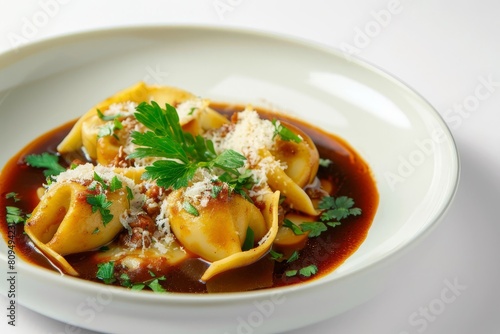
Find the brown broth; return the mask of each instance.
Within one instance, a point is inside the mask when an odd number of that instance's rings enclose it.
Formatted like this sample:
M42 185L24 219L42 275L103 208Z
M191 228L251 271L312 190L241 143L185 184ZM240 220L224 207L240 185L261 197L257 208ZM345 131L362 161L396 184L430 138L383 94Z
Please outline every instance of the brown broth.
M290 263L273 261L274 271L267 256L249 267L233 270L218 277L209 284L209 291L238 291L247 284L253 285L253 289L271 285L275 287L290 285L318 278L331 272L345 261L361 244L365 239L378 206L378 193L370 169L366 163L347 142L336 136L297 119L280 114L276 114L262 109L256 109L264 118L277 118L295 125L310 136L317 147L321 158L328 159L334 162L327 167L319 167L318 178L330 180L335 190L330 194L335 197L344 195L354 199L356 206L362 209L362 215L345 219L340 226L329 229L316 238L309 238L306 247L301 251L299 260ZM6 206L16 206L26 213L32 212L38 202L37 189L46 181L42 171L28 166L24 162L24 155L46 152L56 152L56 147L70 130L75 122L71 122L46 133L28 145L7 163L0 175L0 230L7 241L8 227L6 221ZM155 262L155 273L158 277L163 275L166 279L160 283L170 292L207 293L207 285L197 279L208 266L205 262L194 257L175 267L167 267ZM32 264L59 271L44 255L40 253L24 233L22 224L16 224L15 253ZM79 272L82 279L96 281L97 262L96 258L99 250L66 256L69 263ZM318 268L318 273L310 278L300 277L286 277L285 272L292 269L298 269L314 263ZM212 104L213 108L228 116L244 108L219 104ZM132 278L138 281L150 279L149 271L145 267L143 272ZM262 282L255 282L255 278L251 274L259 271L271 273L268 277L262 277ZM22 201L16 202L12 199L6 199L6 193L15 192ZM70 162L75 156L64 159Z

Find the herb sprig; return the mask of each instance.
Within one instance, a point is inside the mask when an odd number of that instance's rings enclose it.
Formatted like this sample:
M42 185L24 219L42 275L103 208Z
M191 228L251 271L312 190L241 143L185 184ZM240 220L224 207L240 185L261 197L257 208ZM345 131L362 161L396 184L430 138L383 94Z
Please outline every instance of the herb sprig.
M25 158L26 163L31 166L37 168L42 168L46 169L43 172L46 177L55 176L65 171L67 169L60 165L58 161L59 159L58 155L46 152L45 152L41 154L35 154L27 155Z
M176 189L188 186L189 182L194 176L198 168L205 168L211 171L218 168L223 172L219 180L228 184L231 190L242 194L249 183L249 177L237 169L243 167L246 159L243 155L233 150L227 150L217 155L212 141L199 135L195 136L183 130L179 122L179 118L176 109L167 103L164 110L155 101L149 103L144 102L137 106L135 116L137 120L150 130L143 133L136 131L132 132L132 142L140 147L127 157L131 159L142 158L162 158L146 168L144 178L155 179L158 185L167 188L172 187Z
M304 222L298 226L289 220L285 220L283 226L290 228L297 235L303 234L305 232L309 232L308 237L316 237L327 231L328 227L335 227L341 225L341 220L342 220L350 216L359 216L362 212L361 208L354 207L354 201L351 197L343 196L337 197L325 196L319 203L318 208L323 211L320 217L320 221L312 222Z

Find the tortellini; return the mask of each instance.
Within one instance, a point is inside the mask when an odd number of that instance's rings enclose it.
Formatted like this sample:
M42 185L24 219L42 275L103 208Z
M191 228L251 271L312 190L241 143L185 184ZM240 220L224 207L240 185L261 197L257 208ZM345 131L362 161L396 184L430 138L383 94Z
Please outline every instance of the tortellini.
M129 181L118 190L107 190L106 197L112 219L105 224L98 210L86 201L90 184L73 179L60 182L54 179L27 223L26 231L37 247L65 272L75 276L79 274L65 259L65 255L94 250L108 244L114 248L98 257L116 260L124 267L134 269L153 259L166 259L167 265L174 266L188 258L199 257L209 264L200 279L205 282L226 271L252 264L267 254L275 241L283 219L279 214L280 206L284 205L309 217L317 216L319 212L304 188L315 180L319 161L318 151L310 138L299 129L289 124L282 123L300 138L300 142L287 141L276 135L272 122L260 118L255 111L249 109L234 116L231 122L223 115L210 108L209 101L201 99L188 92L173 87L151 86L141 82L99 103L80 118L58 148L60 155L82 151L86 160L97 166L105 166L117 175ZM215 193L214 189L223 183L220 179L223 170L205 177L205 188L200 192L204 197L193 202L193 198L185 195L189 188L200 186L194 178L187 186L174 189L160 187L149 177L147 169L154 160L128 159L137 147L132 140L132 133L150 131L135 119L135 109L140 103L154 101L163 107L166 103L176 107L183 132L210 138L213 152L234 149L247 160L241 169L243 175L250 173L253 184L244 190L246 195L234 192L226 185L222 194ZM243 249L249 230L253 235L253 246ZM140 218L146 216L147 224L139 224ZM243 132L236 139L230 136L238 131ZM192 175L205 175L197 169ZM186 209L186 205L192 206L194 211ZM257 138L256 132L264 138Z
M61 266L63 270L72 275L78 274L64 258L65 255L93 250L111 241L123 228L118 217L130 207L126 191L122 189L108 194L107 199L111 204L109 208L110 214L114 217L105 225L99 212L94 211L92 207L86 200L89 191L87 187L75 182L63 182L54 184L44 195L25 225L25 231L37 247L41 250L55 262Z

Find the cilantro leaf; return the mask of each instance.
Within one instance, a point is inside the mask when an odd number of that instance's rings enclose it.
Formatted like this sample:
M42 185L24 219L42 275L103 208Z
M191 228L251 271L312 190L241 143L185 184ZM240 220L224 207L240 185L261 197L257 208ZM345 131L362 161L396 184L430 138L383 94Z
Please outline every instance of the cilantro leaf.
M46 177L51 176L55 176L67 170L58 163L59 157L55 154L45 152L41 154L35 154L27 155L25 158L26 163L31 166L37 168L46 168L43 172Z

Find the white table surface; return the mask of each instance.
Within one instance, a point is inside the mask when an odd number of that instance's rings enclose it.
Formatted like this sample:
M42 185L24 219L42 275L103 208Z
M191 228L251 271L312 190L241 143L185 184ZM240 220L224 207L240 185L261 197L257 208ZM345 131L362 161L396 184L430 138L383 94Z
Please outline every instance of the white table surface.
M500 333L500 221L498 211L500 207L500 74L500 2L496 0L388 0L326 1L218 0L164 1L86 0L0 0L0 52L15 48L17 43L25 43L73 32L120 26L186 23L200 23L213 25L247 27L301 37L336 48L343 48L391 73L412 87L431 103L447 121L459 147L462 169L460 186L452 208L437 229L398 261L399 273L378 296L362 305L327 321L288 333L338 333L437 334ZM0 327L2 333L93 333L84 329L70 331L70 327L21 307L17 312L17 327L7 326L5 312L1 312ZM451 283L458 287L453 295L443 294ZM7 298L0 296L1 309L6 308ZM44 21L41 12L49 13Z

